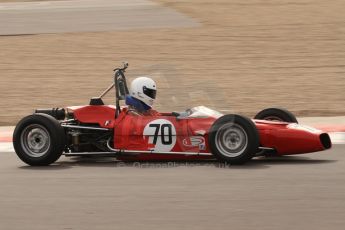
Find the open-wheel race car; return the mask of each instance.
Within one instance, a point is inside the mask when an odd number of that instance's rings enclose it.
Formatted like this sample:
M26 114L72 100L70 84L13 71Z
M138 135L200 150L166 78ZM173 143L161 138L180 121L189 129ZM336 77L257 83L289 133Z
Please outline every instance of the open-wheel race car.
M203 106L195 107L182 112L159 113L147 115L136 113L129 104L128 99L130 95L127 85L125 74L128 65L126 62L123 67L115 69L114 82L99 97L91 99L89 105L36 110L34 114L25 117L17 124L13 136L13 144L16 153L21 160L30 165L37 166L52 164L59 159L61 155L70 156L108 156L115 157L120 160L191 160L214 159L232 164L242 164L256 156L272 154L279 155L299 154L320 151L331 148L331 141L328 134L316 129L298 124L296 117L287 110L276 108L268 108L260 112L252 119L236 114L223 114ZM102 98L115 87L115 105L104 105Z

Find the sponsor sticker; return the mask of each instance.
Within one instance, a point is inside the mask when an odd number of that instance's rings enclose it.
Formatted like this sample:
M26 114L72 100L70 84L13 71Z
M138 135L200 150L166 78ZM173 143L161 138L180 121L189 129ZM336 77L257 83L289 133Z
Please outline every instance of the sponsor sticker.
M188 137L183 140L183 145L187 147L199 147L199 150L205 150L206 146L205 145L205 138L201 136L190 136L192 137Z

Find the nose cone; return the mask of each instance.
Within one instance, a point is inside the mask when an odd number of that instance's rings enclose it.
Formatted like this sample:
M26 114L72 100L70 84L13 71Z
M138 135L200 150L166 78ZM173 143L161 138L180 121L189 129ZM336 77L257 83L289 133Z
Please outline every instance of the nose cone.
M260 139L262 146L266 147L270 147L275 149L279 155L283 155L298 154L314 152L321 151L331 148L332 145L331 140L328 134L314 128L297 124L293 124L279 125L271 125L269 129L264 130L260 130Z

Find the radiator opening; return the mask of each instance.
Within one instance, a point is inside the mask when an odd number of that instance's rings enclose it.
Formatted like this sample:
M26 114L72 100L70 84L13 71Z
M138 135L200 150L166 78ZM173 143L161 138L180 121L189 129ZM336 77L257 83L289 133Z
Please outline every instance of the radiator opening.
M332 145L331 140L328 134L327 133L324 133L320 134L320 140L324 148L327 149L331 148Z

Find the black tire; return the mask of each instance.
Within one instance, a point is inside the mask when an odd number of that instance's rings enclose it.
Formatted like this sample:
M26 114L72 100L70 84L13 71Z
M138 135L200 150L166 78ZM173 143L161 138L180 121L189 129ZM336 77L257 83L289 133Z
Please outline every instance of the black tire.
M23 118L17 125L14 131L13 138L13 145L16 153L21 160L29 165L34 166L45 166L54 163L61 156L63 151L65 147L66 139L66 135L64 129L56 119L49 115L37 113Z
M209 132L209 137L208 139L210 148L212 153L218 160L232 164L243 164L250 160L254 156L258 150L259 146L259 134L253 121L245 117L239 115L235 115L229 114L230 115L225 115L216 120L212 126ZM238 148L231 149L231 147L238 145L239 144ZM221 142L225 138L227 139L227 143ZM231 146L232 145L234 146L229 147L229 141ZM245 141L242 144L241 141ZM234 143L239 142L241 143Z
M294 123L298 123L297 119L292 113L285 109L279 108L268 108L259 112L254 118L255 119L268 120L277 121L281 121Z

